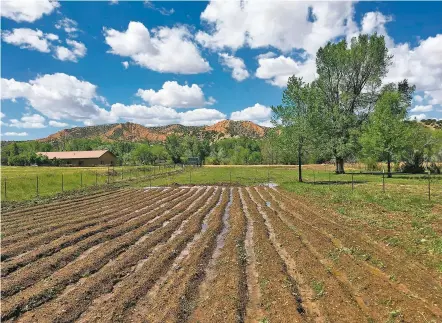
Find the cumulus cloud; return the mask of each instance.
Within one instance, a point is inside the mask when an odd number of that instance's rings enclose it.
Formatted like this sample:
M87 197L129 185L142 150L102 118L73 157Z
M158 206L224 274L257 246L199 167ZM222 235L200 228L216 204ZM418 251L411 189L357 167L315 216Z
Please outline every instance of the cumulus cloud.
M249 77L249 73L246 68L246 66L243 60L243 59L230 55L227 53L219 53L219 56L221 60L221 64L227 67L232 70L232 76L235 80L239 81L243 81L245 79Z
M260 125L267 126L271 126L271 120L272 112L271 108L258 103L257 102L254 106L245 108L245 109L238 111L232 112L230 119L233 120L243 120L252 121Z
M348 21L352 19L353 7L352 2L332 2L304 1L300 2L290 1L270 1L260 2L258 6L255 1L246 0L244 1L211 1L201 15L201 20L209 25L210 32L199 31L195 37L203 46L216 50L227 48L236 49L246 46L253 48L267 47L272 46L286 52L295 48L304 49L313 55L318 48L328 41L345 34Z
M28 133L26 132L7 132L1 135L3 136L7 136L16 137L14 136L21 137L28 136Z
M129 66L129 62L125 61L123 61L122 64L126 70Z
M104 29L105 42L111 47L110 53L124 57L130 57L134 63L146 68L159 72L165 73L165 72L181 74L196 74L210 71L210 67L207 61L203 59L197 47L193 42L193 36L185 26L173 27L174 28L160 27L149 31L141 22L130 22L126 31L121 32L114 29Z
M266 80L270 84L280 87L286 87L289 76L295 75L303 78L305 82L312 82L315 78L316 66L313 58L309 58L303 62L299 62L289 57L281 56L277 57L264 57L258 58L258 62L259 66L256 71L256 77Z
M67 123L57 121L53 120L50 120L49 122L49 126L62 128L65 127L69 127L69 124Z
M69 48L62 46L58 46L56 47L54 57L60 60L64 61L68 61L77 62L79 58L83 58L86 54L87 50L86 46L83 43L68 39L67 38L66 43L71 47Z
M185 125L211 125L226 118L226 115L217 110L204 108L191 110L183 112L178 112L171 108L160 106L153 106L149 107L144 105L125 105L120 103L112 104L111 110L111 114L116 117L128 121L141 123L147 126L154 126L172 124L177 123Z
M39 76L35 79L27 82L22 82L11 79L1 79L1 89L2 87L1 99L14 99L21 98L25 99L30 106L48 118L57 120L64 119L69 119L78 121L93 120L100 120L104 122L112 122L116 121L110 116L108 111L98 106L95 102L98 98L97 87L89 82L80 80L73 76L62 73L56 73Z
M206 101L202 89L196 84L192 84L191 86L185 85L180 85L175 81L168 81L163 84L163 88L157 91L151 89L147 90L139 89L137 95L150 104L176 108L197 108L202 107L205 105L211 105L216 102L214 98L210 97L208 101Z
M44 128L46 127L45 122L45 118L42 116L38 114L24 114L20 120L16 119L11 119L10 122L9 126L11 127L24 128Z
M413 112L429 112L433 110L433 106L431 105L418 105L416 106L409 111Z
M59 3L57 1L43 0L37 0L39 1L31 0L2 0L1 5L1 16L11 19L17 22L33 22L39 19L44 15L48 15L53 12L53 10L59 7Z
M27 28L17 28L10 31L4 31L2 34L2 38L4 42L23 48L34 50L47 53L50 52L50 41L58 40L58 36L53 34L44 34L41 30L37 29L35 30Z
M74 37L76 32L80 31L79 30L78 28L78 24L75 20L65 17L59 20L58 20L54 27L57 29L61 29L68 33L70 37Z

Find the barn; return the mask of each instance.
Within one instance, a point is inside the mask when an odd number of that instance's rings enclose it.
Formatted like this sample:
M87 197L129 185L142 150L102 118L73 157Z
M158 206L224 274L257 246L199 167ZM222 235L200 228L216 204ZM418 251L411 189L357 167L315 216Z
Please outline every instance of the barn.
M94 166L115 165L117 159L115 155L111 152L107 150L94 150L90 151L74 151L52 152L38 152L37 154L43 155L48 157L48 159L52 160L56 159L61 161L61 164L65 165L76 166Z

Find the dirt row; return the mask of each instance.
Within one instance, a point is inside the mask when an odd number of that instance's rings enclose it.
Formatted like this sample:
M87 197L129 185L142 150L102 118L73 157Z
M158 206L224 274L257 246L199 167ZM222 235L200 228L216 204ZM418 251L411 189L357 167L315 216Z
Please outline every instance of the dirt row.
M89 220L86 209L75 218L74 212L54 231L50 218L45 218L45 231L30 238L32 247L23 247L4 263L6 270L2 279L2 319L23 322L296 322L442 322L441 287L434 274L401 254L394 254L373 238L370 232L359 232L345 226L345 220L332 213L323 213L312 205L305 204L300 197L282 190L262 187L211 187L199 186L144 192L131 190L126 199L103 212L102 219L93 225L82 227ZM59 235L53 241L43 237ZM53 224L62 220L56 214Z

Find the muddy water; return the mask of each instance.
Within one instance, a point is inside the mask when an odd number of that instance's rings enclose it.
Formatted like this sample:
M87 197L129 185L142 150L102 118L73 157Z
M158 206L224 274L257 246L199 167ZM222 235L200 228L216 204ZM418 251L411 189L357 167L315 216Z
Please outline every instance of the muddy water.
M240 188L239 193L244 212L246 216L247 220L247 228L245 240L245 246L247 258L246 274L247 276L248 298L248 302L246 306L246 322L253 322L256 318L263 317L263 312L260 307L261 299L261 295L258 282L259 277L256 268L256 256L254 251L253 234L253 221L250 215L246 204L243 195L243 190Z
M215 249L209 262L205 272L205 278L202 282L199 289L199 294L202 299L206 299L208 296L208 289L209 283L213 280L216 275L215 268L217 258L220 256L223 246L224 248L225 240L226 236L230 229L229 219L230 215L230 211L231 205L233 201L233 190L234 189L230 188L229 195L229 200L222 218L223 224L223 228L220 234L217 236Z
M171 267L165 275L160 278L150 290L147 295L149 299L154 299L160 288L176 271L176 270L180 268L180 264L184 258L188 256L191 248L201 237L202 234L207 230L208 226L208 222L214 211L220 204L222 200L222 193L219 199L214 207L211 211L207 213L203 220L201 231L196 235L194 236L193 240L186 245L186 246L178 256L173 263ZM172 235L167 243L168 243L178 235L182 232L188 220L187 218L176 231ZM212 193L215 195L216 190ZM224 191L224 188L221 189Z

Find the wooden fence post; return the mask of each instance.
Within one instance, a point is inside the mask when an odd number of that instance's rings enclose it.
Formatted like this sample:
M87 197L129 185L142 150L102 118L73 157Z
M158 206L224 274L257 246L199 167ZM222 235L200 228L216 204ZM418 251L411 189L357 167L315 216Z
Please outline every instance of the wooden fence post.
M62 172L61 177L62 181L61 182L62 186L61 184L62 188L62 192L64 192L64 177Z
M39 183L38 174L36 177L36 195L38 198L39 194Z
M5 198L6 201L7 197L7 177L5 177L4 186L4 191L5 193L4 192Z

